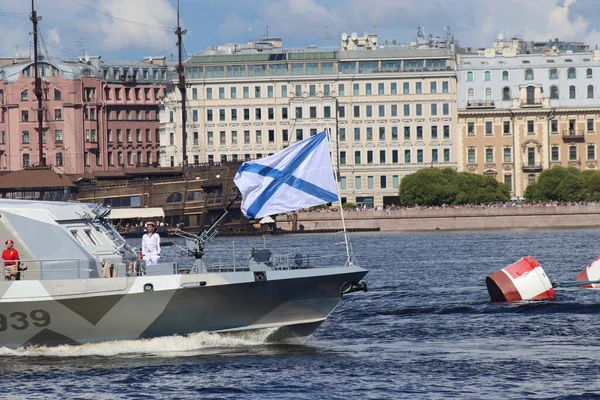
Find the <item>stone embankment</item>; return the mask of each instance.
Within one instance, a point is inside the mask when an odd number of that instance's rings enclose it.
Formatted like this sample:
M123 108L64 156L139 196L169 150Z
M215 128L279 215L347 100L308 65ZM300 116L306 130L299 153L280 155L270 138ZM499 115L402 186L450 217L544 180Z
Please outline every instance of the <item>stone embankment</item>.
M379 229L383 231L420 231L443 230L517 229L521 228L532 229L559 228L600 227L600 204L580 205L508 207L421 209L344 211L347 228L370 229ZM331 211L298 212L297 229L311 230L336 229L342 228L339 212ZM277 217L277 227L284 230L292 230L292 222L284 215Z

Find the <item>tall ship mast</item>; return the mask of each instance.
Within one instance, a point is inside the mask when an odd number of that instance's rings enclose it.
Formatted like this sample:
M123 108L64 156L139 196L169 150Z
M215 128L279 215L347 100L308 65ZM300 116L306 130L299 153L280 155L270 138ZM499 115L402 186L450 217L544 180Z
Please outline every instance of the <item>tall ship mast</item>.
M37 15L35 8L35 0L31 1L32 12L30 18L33 25L33 41L34 47L33 51L34 65L34 91L37 101L37 114L39 153L39 166L45 166L46 164L43 154L43 138L44 134L43 127L43 117L44 113L43 104L43 95L42 84L39 72L38 63L38 22L43 18Z

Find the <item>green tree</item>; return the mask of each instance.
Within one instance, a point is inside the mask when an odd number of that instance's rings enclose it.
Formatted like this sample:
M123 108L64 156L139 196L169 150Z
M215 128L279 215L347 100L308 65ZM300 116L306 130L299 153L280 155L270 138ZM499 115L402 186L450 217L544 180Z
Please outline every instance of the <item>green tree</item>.
M410 206L418 204L425 205L430 205L451 204L455 199L458 189L454 181L455 171L449 168L442 169L436 168L427 168L406 176L401 180L400 191L400 204Z
M444 169L433 168L422 170L404 177L401 182L400 189L400 201L402 205L413 205L417 204L428 205L482 203L500 201L508 201L510 196L508 186L498 182L492 177L463 172L459 173L449 168Z
M591 201L600 201L600 171L594 170L588 170L581 172L581 176L582 175L587 193L587 199Z
M528 186L525 192L525 199L529 201L582 201L588 197L588 191L586 187L585 180L580 170L574 167L565 168L560 166L556 166L542 172L537 182Z

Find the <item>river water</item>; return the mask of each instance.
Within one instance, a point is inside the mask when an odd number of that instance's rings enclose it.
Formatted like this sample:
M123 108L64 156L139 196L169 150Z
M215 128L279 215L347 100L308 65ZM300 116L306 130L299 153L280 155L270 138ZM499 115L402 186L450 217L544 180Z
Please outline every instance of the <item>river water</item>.
M269 331L236 335L196 334L189 336L66 347L11 350L0 349L1 397L11 399L195 399L456 399L580 399L600 397L598 353L600 349L600 291L577 289L557 289L557 301L514 304L491 304L484 283L485 277L526 255L536 256L553 282L573 281L579 271L599 253L600 230L555 230L452 233L355 234L351 236L355 254L362 266L368 268L369 293L349 294L310 340L302 347L265 344ZM344 253L341 235L299 235L270 238L267 245L274 248L332 249ZM228 248L235 241L237 250L261 245L263 238L218 238L214 248ZM163 256L185 260L176 247L166 247Z

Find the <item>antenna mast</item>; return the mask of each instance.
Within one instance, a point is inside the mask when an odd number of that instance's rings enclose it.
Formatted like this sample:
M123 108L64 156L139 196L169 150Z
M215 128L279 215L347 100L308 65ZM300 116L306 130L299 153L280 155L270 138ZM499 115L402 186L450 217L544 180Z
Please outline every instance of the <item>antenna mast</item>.
M175 33L178 39L177 43L178 49L178 63L177 67L178 79L178 87L181 95L182 109L182 149L183 155L182 162L184 170L187 169L187 145L186 122L187 117L186 108L186 85L184 69L182 62L183 53L182 46L182 36L186 34L188 30L182 30L179 19L180 15L179 8L180 1L178 0L177 5L177 27Z
M38 127L39 149L39 166L45 166L45 160L43 156L43 114L42 95L43 95L41 79L39 75L38 66L38 22L43 18L40 16L38 17L35 9L34 0L31 1L32 11L30 19L33 24L34 48L34 92L37 99L37 113Z

